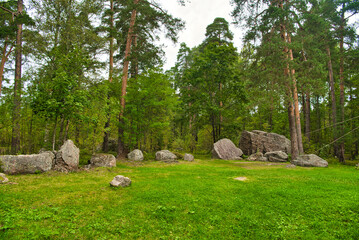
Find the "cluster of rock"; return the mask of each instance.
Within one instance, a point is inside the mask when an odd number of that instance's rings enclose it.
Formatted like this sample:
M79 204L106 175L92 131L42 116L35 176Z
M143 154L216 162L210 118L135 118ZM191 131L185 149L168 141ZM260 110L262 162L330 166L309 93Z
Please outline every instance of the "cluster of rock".
M1 162L3 171L8 174L31 174L43 172L46 172L53 169L54 170L65 172L72 171L77 169L79 165L79 155L80 151L74 144L71 140L67 140L58 152L45 151L38 154L26 155L8 155L0 156L0 162Z
M288 156L285 152L279 151L274 151L272 152L268 152L264 154L262 152L258 152L253 154L248 157L248 160L252 161L275 162L287 162L288 160Z
M163 150L156 152L155 157L155 158L157 161L161 161L169 163L174 163L178 162L178 158L180 158L173 153L168 150ZM142 161L144 158L142 151L138 149L135 149L127 155L127 157L129 160L136 161ZM194 156L190 154L186 153L183 157L183 160L188 161L194 161Z
M222 139L213 144L212 157L217 159L234 160L243 159L240 157L244 154L249 155L247 160L252 161L275 162L288 162L288 155L291 151L291 141L284 136L275 133L271 133L255 130L251 132L243 130L239 144L240 148L236 147L232 141L228 139ZM301 155L291 162L292 166L313 167L328 167L328 162L313 154L308 155Z
M67 172L76 171L79 167L80 150L75 145L72 140L67 140L61 147L59 151L43 151L38 154L26 155L8 155L0 156L0 162L1 162L3 171L8 174L31 174L45 172L52 170L63 172ZM89 163L85 168L98 167L116 167L116 159L113 155L109 154L94 154L89 161Z

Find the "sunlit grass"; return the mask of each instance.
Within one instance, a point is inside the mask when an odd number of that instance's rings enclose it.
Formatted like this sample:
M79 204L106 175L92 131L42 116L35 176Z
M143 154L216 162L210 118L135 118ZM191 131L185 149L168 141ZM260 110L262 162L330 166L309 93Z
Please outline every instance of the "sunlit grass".
M101 168L68 174L53 172L35 175L9 176L10 180L18 185L0 185L0 239L229 239L359 239L359 171L352 167L335 165L328 168L286 168L286 164L270 165L266 163L249 163L241 161L197 160L192 163L167 164L152 161L140 163L120 162L115 169ZM127 188L111 188L109 183L115 175L123 175L131 178L133 184ZM240 176L247 177L247 181L242 182L233 179Z

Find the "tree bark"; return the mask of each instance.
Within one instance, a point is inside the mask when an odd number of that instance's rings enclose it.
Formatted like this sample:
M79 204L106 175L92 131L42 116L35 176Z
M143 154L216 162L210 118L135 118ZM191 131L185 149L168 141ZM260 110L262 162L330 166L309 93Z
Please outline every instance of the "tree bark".
M311 109L310 104L310 94L308 91L305 95L305 134L308 141L309 142L311 137L310 130Z
M299 152L297 140L298 140L297 135L297 133L295 125L295 115L293 103L290 100L288 108L288 115L290 131L291 145L291 156L292 160L294 160L298 158Z
M13 120L12 138L11 149L11 153L14 154L18 153L20 149L20 117L21 85L21 79L22 57L22 24L18 24L17 26L16 47L15 72L14 95ZM19 14L22 14L23 6L23 0L18 0L17 10Z
M337 138L337 128L336 124L337 122L336 117L337 113L336 102L335 92L334 79L332 63L331 58L331 52L328 44L326 47L326 48L328 59L328 66L329 84L330 88L331 104L331 115L333 127L333 140L334 142ZM335 156L338 156L338 150L337 143L333 143L333 148Z
M123 74L122 81L121 98L120 102L121 106L121 108L119 116L119 125L118 132L119 134L118 139L118 143L117 156L118 158L123 157L124 157L126 153L125 151L125 147L123 139L124 127L124 121L123 117L125 108L125 99L127 86L128 76L129 62L129 58L131 51L131 46L133 37L134 27L136 19L137 11L136 9L133 9L131 15L129 30L128 30L126 46L124 59ZM134 0L134 4L136 5L139 1L140 0Z
M52 144L52 148L53 152L55 150L56 140L57 123L57 117L56 115L54 126L53 133Z
M294 67L291 67L290 71L292 80L293 88L293 93L294 107L296 128L297 134L297 138L298 148L299 154L303 154L304 152L302 140L301 125L300 117L299 104L298 96L297 83L295 75L295 71ZM292 63L294 61L293 52L291 48L289 48L289 58ZM290 45L291 43L291 37L289 33L287 33L287 40Z

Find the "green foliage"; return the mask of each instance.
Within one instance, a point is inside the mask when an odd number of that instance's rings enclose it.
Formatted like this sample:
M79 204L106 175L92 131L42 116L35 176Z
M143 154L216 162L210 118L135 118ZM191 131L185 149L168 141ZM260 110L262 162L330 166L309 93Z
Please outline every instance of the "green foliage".
M161 149L169 144L169 131L174 109L176 104L176 99L168 77L166 75L155 69L142 74L136 78L130 80L128 88L128 93L126 97L125 122L125 141L131 149L137 148L139 144L143 143L143 149L152 151Z

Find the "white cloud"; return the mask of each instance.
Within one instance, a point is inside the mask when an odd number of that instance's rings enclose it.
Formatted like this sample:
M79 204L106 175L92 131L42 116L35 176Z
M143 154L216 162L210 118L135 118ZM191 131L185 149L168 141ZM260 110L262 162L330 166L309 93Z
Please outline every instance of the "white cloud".
M190 47L198 46L205 38L206 27L213 22L216 17L224 17L228 22L232 22L232 19L230 15L232 8L229 0L191 0L191 2L187 2L185 7L179 5L176 0L160 0L161 4L170 14L183 20L186 22L186 29L179 33L179 38L177 46L167 40L162 40L167 47L165 49L167 61L165 64L164 68L168 69L174 66L179 47L179 43L184 42ZM234 34L234 43L236 47L240 47L242 35L241 30L231 25L231 30Z

